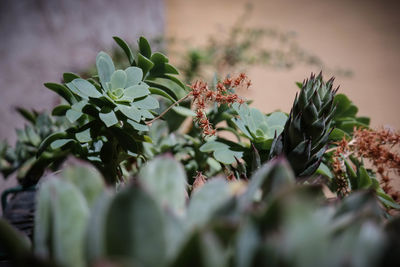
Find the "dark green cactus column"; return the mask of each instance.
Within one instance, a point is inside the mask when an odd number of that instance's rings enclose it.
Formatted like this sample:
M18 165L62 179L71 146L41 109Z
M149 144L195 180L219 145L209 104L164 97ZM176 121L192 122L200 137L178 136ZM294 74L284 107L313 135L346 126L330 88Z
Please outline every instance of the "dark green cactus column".
M334 77L325 82L323 81L322 72L317 76L311 73L311 77L303 82L300 94L296 95L290 115L286 123L282 134L275 139L271 149L271 156L278 155L283 153L287 158L291 165L297 177L304 177L313 174L319 166L323 155L325 151L331 129L330 127L335 108L333 100L338 88L333 89L333 85Z

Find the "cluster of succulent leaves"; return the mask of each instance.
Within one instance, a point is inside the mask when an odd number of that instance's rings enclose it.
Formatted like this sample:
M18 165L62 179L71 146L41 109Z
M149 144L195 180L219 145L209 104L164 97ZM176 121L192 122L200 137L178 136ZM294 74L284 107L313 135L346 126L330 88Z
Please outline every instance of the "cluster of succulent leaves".
M59 94L64 99L64 103L54 108L52 114L56 116L65 116L73 125L64 131L52 134L45 140L41 144L38 151L39 156L45 151L66 150L81 158L89 161L100 169L110 183L115 182L122 172L121 163L132 157L139 157L143 154L143 142L151 142L150 138L144 134L148 129L146 122L158 115L159 101L155 96L161 96L172 102L176 101L186 94L186 88L179 79L175 77L179 72L169 63L166 56L158 52L152 53L150 46L146 39L141 37L138 43L138 52L135 56L130 47L120 38L114 36L114 40L123 49L131 65L125 69L116 70L113 62L109 55L102 51L96 56L97 75L88 79L84 79L75 74L67 73L63 75L64 84L46 83L45 86Z
M321 186L298 184L289 164L282 158L275 159L261 166L252 176L247 185L241 181L229 182L220 177L212 178L203 186L192 192L188 200L188 187L186 174L182 165L171 157L166 156L155 158L140 170L135 183L128 184L118 192L110 192L105 186L103 178L93 169L81 166L64 169L58 176L49 179L40 186L37 206L34 239L31 245L0 219L0 235L3 242L8 242L9 253L15 260L16 266L92 266L98 264L115 264L119 266L315 266L393 266L399 261L399 218L385 219L383 210L372 191L359 191L338 202L329 201L324 195Z
M67 127L69 123L62 119L55 119L44 113L39 113L35 111L29 111L22 108L17 108L18 113L24 118L27 123L23 129L16 129L17 141L13 147L4 141L0 143L0 171L4 178L6 178L13 173L17 171L17 178L22 185L27 186L34 184L38 181L43 174L46 168L50 167L57 170L57 166L66 158L66 153L54 153L54 151L49 151L45 153L42 153L40 157L36 157L40 143L51 134L55 132L61 131Z
M333 80L325 82L321 74L303 82L290 113L276 112L265 114L254 108L249 107L250 103L212 106L206 116L220 135L205 139L192 120L196 115L190 108L190 102L183 102L150 126L146 123L175 102L187 95L187 90L175 75L179 73L162 53L152 53L146 38L140 38L138 53L134 55L131 49L122 39L114 37L127 56L130 66L116 71L113 61L106 53L100 52L96 59L97 75L86 80L72 73L64 74L64 84L46 83L47 87L63 97L64 102L53 110L52 115L68 120L59 125L46 116L21 110L24 116L35 126L19 132L19 144L14 153L8 148L2 148L1 166L7 174L22 167L31 157L41 171L50 163L71 153L93 164L102 175L93 169L84 167L63 169L59 175L46 180L40 184L37 203L34 240L31 244L10 228L4 220L0 220L0 239L18 266L89 266L113 263L118 265L157 266L361 266L386 266L399 261L399 217L390 218L384 207L400 208L381 188L373 172L365 167L361 159L344 157L349 194L341 195L333 201L325 197L317 178L324 175L332 192L337 192L338 185L331 169L333 153L326 150L335 146L332 142L351 137L354 127L368 127L368 118L357 117L357 108L345 95L337 94L332 86ZM199 170L210 177L202 187L192 189L193 178ZM116 190L110 190L120 176L131 177ZM221 174L234 175L233 182L228 182ZM224 137L223 132L232 133L237 140Z

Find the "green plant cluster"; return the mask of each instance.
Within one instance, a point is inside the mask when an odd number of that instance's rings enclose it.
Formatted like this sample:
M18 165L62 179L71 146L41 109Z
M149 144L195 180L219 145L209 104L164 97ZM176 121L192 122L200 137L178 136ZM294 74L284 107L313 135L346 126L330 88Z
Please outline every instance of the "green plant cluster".
M23 117L28 124L25 125L24 129L16 129L17 141L13 148L7 142L3 141L0 144L0 171L4 178L5 178L17 171L17 177L20 183L25 186L29 186L37 183L37 182L44 173L45 169L49 167L54 170L57 170L59 164L64 160L68 153L62 152L47 151L47 152L36 158L39 146L43 140L52 134L63 130L68 126L68 122L64 118L55 119L44 113L39 113L35 111L29 111L22 108L17 108L18 113Z
M68 150L77 157L87 160L99 168L109 183L113 183L122 177L121 163L131 157L138 157L142 154L144 142L152 142L144 133L149 130L145 120L153 119L158 113L159 101L153 96L161 96L173 102L186 94L186 88L174 75L179 73L173 66L169 64L166 56L158 52L152 53L150 46L146 39L141 37L138 43L138 52L135 57L129 46L121 38L113 37L118 45L122 48L131 64L125 69L116 70L113 62L109 55L102 51L96 56L97 76L87 79L81 78L77 75L70 73L64 73L64 84L46 83L45 86L59 94L66 102L54 108L52 114L56 116L65 116L73 125L64 131L55 133L47 137L41 144L38 150L38 156L48 150L53 151L58 149L62 151Z
M31 245L4 221L0 219L0 239L10 257L20 266L93 266L111 264L118 266L385 266L398 261L399 218L390 216L387 209L400 207L380 186L374 172L365 167L362 159L342 155L346 170L341 178L347 181L346 194L340 194L338 180L333 171L335 141L352 138L354 127L368 127L370 119L357 116L357 108L344 94L336 94L332 79L325 81L322 74L314 75L299 85L300 91L296 96L290 113L276 112L266 114L250 106L251 102L228 104L212 104L205 115L219 135L206 138L194 121L197 115L191 110L190 91L177 77L178 71L168 63L168 57L158 52L153 53L146 39L139 38L137 54L121 38L113 37L130 62L128 67L117 70L112 60L104 51L96 56L97 75L84 79L75 74L65 72L63 84L45 83L46 87L60 95L64 101L52 110L52 115L59 118L59 122L46 116L19 110L33 126L19 132L19 140L14 152L9 148L0 148L2 172L8 174L16 170L36 183L47 167L55 167L71 154L93 165L95 169L83 167L62 169L59 174L39 183L35 222L34 240ZM322 189L328 187L336 196L328 199ZM216 77L209 88L216 90L218 82ZM34 180L27 174L36 173Z
M171 157L165 156L156 158L141 169L135 183L130 185L116 193L111 193L105 188L102 177L93 169L85 167L65 168L58 178L52 178L41 186L39 193L33 249L34 255L15 231L4 233L20 250L14 253L21 266L35 263L44 265L52 263L61 266L92 266L98 264L112 264L116 266L312 266L393 266L398 261L399 233L398 229L400 221L396 218L384 223L383 211L372 191L360 191L339 202L331 202L323 195L321 186L296 184L296 179L287 162L281 158L268 162L255 172L247 185L239 182L230 183L222 178L213 178L202 187L193 191L188 201L187 177L182 165Z

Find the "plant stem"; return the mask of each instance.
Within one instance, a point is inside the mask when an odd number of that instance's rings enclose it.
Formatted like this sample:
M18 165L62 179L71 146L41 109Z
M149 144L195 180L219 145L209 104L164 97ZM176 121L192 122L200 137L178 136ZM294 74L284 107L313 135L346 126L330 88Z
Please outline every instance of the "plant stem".
M150 125L155 121L161 118L162 117L171 109L176 105L187 99L191 94L192 93L188 93L186 96L180 99L174 103L165 110L158 116L151 120L147 122L146 121L146 125Z

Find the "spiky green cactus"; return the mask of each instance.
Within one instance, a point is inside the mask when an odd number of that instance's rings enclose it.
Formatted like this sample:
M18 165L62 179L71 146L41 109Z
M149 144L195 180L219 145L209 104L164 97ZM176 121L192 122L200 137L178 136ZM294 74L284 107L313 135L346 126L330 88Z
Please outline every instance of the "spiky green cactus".
M334 101L334 97L338 89L333 89L333 77L326 82L323 81L322 72L317 77L312 73L310 78L304 81L299 95L296 95L290 115L285 125L284 130L281 135L274 140L271 150L271 156L285 154L297 177L303 177L308 176L314 173L320 164L323 155L326 150L326 146L330 132L332 118L335 110Z

